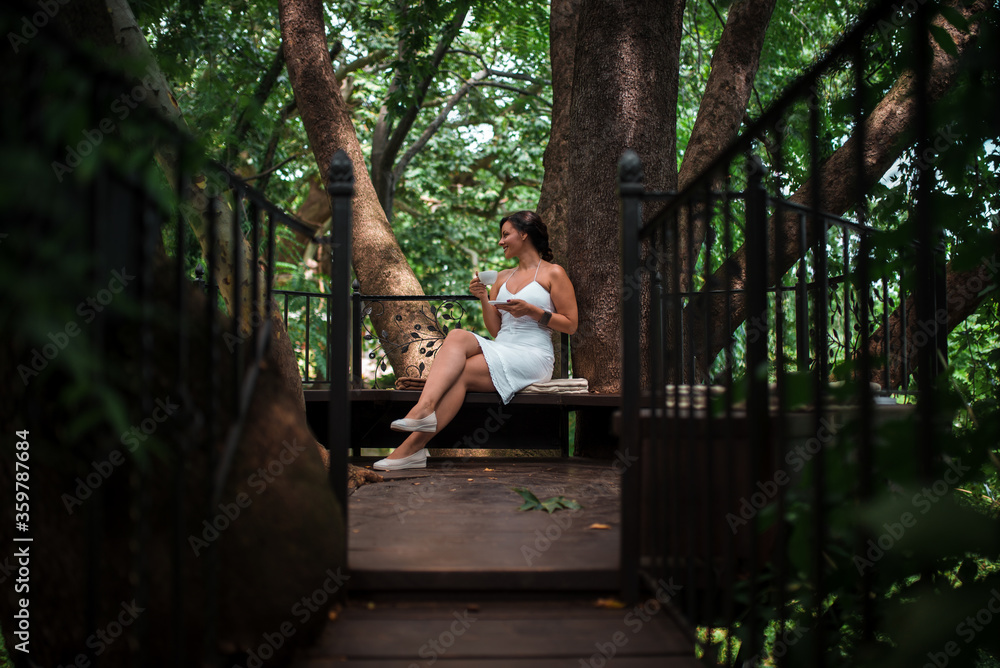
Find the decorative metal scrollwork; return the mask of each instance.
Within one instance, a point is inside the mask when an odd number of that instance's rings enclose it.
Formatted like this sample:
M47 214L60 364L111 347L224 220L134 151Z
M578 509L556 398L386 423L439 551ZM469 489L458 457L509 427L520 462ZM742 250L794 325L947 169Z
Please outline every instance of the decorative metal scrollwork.
M368 359L375 361L375 374L374 387L379 389L389 387L380 381L390 370L387 358L390 351L409 352L412 346L418 346L420 354L429 359L435 356L449 330L460 323L467 313L467 306L457 299L444 300L438 305L434 305L432 296L427 298L431 305L430 313L423 307L416 313L417 321L406 324L402 315L397 314L391 321L394 331L383 330L377 334L372 325L373 319L385 315L385 304L381 301L366 301L363 306L361 324L363 341L376 343L367 354ZM406 366L401 375L423 377L429 366L423 361Z

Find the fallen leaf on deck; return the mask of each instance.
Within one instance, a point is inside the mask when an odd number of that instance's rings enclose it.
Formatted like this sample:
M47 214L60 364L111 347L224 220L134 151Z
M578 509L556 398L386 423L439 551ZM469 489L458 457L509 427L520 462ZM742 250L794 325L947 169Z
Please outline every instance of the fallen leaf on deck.
M496 470L489 468L485 468L484 471L491 472Z
M611 529L610 525L599 523L593 523L587 528L590 529Z
M474 481L474 479L472 478L470 478L466 480L470 481Z
M619 600L612 598L600 598L595 603L595 607L611 609L621 609L625 607L625 603Z
M583 507L574 500L567 499L563 496L553 497L540 501L535 494L526 488L520 488L512 487L511 490L517 493L523 498L524 502L518 509L522 511L539 509L543 509L550 513L563 509L578 510Z

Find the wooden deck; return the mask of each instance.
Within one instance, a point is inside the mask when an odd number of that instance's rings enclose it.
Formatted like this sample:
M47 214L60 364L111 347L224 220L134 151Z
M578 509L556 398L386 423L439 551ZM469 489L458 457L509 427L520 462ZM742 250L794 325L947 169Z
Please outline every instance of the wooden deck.
M428 469L386 473L387 483L362 486L349 499L349 604L332 619L318 643L298 658L298 668L341 666L380 668L440 665L445 668L555 667L610 666L629 668L697 666L691 644L654 597L627 607L618 600L619 482L611 463L579 459L493 459L430 460ZM540 499L561 495L582 504L578 511L518 511L522 499L510 487L527 487Z
M349 564L352 590L533 590L570 590L613 591L618 588L619 518L619 479L608 463L577 459L500 459L435 461L432 457L428 469L385 473L390 482L360 487L349 501ZM558 496L576 500L584 507L578 511L518 511L522 498L509 488L522 487L532 490L541 499ZM608 528L589 528L596 524Z

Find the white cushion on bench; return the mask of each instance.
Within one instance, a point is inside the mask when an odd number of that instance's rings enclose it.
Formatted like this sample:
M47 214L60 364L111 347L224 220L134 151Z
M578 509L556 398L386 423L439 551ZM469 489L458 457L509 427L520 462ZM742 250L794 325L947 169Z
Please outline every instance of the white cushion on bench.
M570 394L588 393L589 389L588 382L585 378L570 378L566 379L555 379L534 383L522 389L519 393Z

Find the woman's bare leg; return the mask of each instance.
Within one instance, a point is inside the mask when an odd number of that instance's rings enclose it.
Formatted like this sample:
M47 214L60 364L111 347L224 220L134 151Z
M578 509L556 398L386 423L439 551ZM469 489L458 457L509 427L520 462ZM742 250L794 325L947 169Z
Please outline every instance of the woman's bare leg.
M417 402L406 415L406 419L418 419L426 417L437 410L438 405L445 395L464 373L468 359L481 354L478 339L470 331L455 329L449 333L437 353L425 385ZM440 425L440 414L438 420Z
M467 391L495 391L485 359L481 353L467 359L462 373L440 399L436 405L437 430L442 430L456 415L464 402ZM413 432L387 458L394 459L408 456L413 454L426 446L436 433L420 432Z

